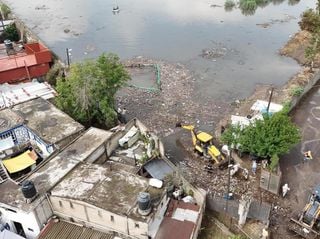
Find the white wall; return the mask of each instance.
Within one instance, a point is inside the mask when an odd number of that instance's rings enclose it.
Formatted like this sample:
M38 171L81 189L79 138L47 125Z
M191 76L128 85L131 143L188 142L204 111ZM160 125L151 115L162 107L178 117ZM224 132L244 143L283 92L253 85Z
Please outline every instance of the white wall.
M28 213L21 210L4 205L0 205L0 222L3 224L8 223L11 231L17 233L16 229L13 222L17 222L21 224L26 235L27 239L34 239L37 237L44 225L52 215L52 212L46 196L38 201L36 206L34 210Z
M0 207L1 217L1 223L6 224L4 223L8 223L10 227L10 231L17 233L13 222L20 222L26 235L27 239L34 239L40 232L40 228L33 212L29 213L25 213L21 211L15 210L16 212L11 211L2 207Z
M170 198L168 198L165 194L161 201L155 214L152 219L149 223L148 230L148 235L154 238L159 229L161 223L164 217L164 215L167 209Z
M87 203L70 199L57 197L55 196L50 196L51 205L55 214L60 217L67 220L72 220L78 223L104 231L113 231L117 232L121 234L128 235L141 239L147 239L148 227L148 223L130 219L125 216L116 214L96 207Z

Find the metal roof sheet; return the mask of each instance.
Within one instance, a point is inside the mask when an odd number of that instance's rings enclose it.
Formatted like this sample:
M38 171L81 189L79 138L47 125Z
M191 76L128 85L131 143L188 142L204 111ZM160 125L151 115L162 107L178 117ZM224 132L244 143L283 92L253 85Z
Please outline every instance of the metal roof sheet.
M163 180L165 176L172 173L173 171L173 170L163 159L157 158L150 161L145 165L144 166L145 170L154 178L161 180Z
M51 221L48 227L43 230L38 238L39 239L112 239L114 238L113 234L100 232L86 227L82 227L65 221L61 221L55 222L56 221Z
M13 85L5 84L0 85L0 109L11 107L17 104L24 102L40 97L44 99L48 99L53 98L57 94L55 90L47 83L46 82L42 83L36 82L29 82L25 83L21 83L17 85Z

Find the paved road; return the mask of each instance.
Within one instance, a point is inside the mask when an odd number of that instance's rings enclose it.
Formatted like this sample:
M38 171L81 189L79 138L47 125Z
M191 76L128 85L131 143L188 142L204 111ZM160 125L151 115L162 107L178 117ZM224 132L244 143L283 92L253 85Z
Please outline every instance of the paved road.
M312 89L308 95L300 103L292 113L293 121L301 128L302 141L291 150L289 154L281 158L280 164L283 175L283 183L288 183L291 189L289 197L292 203L297 203L298 209L302 210L302 208L306 202L308 196L314 186L320 183L320 105L320 87L318 86ZM311 150L314 159L303 164L303 152L307 151Z

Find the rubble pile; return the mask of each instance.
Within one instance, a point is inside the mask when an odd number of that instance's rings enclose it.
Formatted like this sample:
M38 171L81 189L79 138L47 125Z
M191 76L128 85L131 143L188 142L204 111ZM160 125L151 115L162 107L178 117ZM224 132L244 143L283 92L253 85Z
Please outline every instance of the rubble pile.
M194 90L195 86L195 79L187 68L181 64L170 64L166 62L147 59L140 57L135 58L124 62L125 65L156 64L160 67L161 81L161 90L157 91L151 91L129 87L124 88L117 94L117 106L126 112L125 117L129 119L136 117L140 118L152 131L161 136L165 136L171 134L177 122L185 122L207 124L214 122L218 122L222 115L226 113L226 102L215 102L209 98L205 102L201 102L195 94Z

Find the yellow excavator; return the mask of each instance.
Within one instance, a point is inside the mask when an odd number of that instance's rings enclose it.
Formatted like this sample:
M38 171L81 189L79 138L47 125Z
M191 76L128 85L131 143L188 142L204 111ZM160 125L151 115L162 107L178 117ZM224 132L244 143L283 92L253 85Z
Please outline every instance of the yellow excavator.
M190 131L191 133L194 150L200 154L201 155L203 155L212 159L214 163L221 163L224 159L224 158L220 151L214 146L213 141L213 136L205 132L200 131L198 132L195 131L195 127L192 125L182 125L181 123L177 123L175 127L180 127Z

